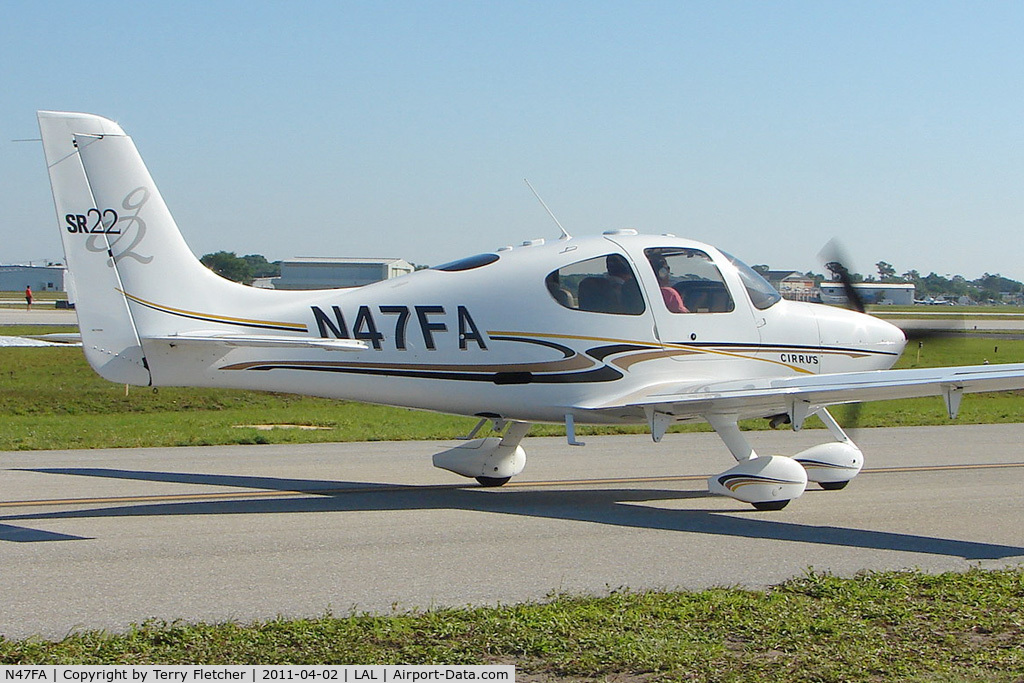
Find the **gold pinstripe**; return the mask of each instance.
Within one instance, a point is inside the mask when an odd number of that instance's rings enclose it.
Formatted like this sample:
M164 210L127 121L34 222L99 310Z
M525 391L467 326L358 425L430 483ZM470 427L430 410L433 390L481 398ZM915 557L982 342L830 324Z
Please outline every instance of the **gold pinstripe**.
M124 295L128 299L163 312L186 315L207 320L211 322L238 323L286 327L298 331L307 332L308 328L305 324L299 323L250 319L216 315L176 308L155 303L130 294L119 289L117 291Z

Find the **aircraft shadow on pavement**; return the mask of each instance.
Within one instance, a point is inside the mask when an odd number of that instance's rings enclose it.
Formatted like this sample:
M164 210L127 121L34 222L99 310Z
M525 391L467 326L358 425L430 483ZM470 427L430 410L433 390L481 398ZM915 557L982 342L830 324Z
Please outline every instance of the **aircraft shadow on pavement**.
M450 485L413 485L256 477L232 475L140 471L94 468L48 468L24 470L41 473L252 489L253 496L222 500L143 502L75 510L4 516L0 517L0 540L17 541L73 540L83 538L8 526L4 522L112 517L195 515L447 510L461 510L586 522L646 529L931 554L978 560L1024 556L1024 547L832 526L820 526L780 521L769 513L758 513L750 509L668 509L635 504L656 501L711 498L707 492L660 489L582 488L577 485L550 490L491 489ZM267 492L292 493L296 496L259 497Z
M85 537L77 536L3 524L0 524L0 541L28 543L58 541L77 540L91 540Z

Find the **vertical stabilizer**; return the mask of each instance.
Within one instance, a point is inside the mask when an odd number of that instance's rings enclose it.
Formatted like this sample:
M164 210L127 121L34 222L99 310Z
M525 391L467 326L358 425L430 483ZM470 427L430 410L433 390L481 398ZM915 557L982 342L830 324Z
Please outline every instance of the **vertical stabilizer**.
M191 339L259 333L309 335L308 324L295 316L308 310L306 293L263 291L226 280L202 265L187 245L131 138L116 123L95 115L39 111L38 116L54 199L87 358L95 370L110 381L144 385L190 384L208 382L205 361L196 358L193 366L167 362L167 337L185 336Z
M101 139L105 136L125 136L119 126L111 121L92 115L49 112L38 112L38 120L70 279L77 294L76 309L86 357L97 373L110 381L147 386L151 379L137 329L127 302L114 255L125 250L124 238L130 237L118 208L95 196L80 154L80 142Z

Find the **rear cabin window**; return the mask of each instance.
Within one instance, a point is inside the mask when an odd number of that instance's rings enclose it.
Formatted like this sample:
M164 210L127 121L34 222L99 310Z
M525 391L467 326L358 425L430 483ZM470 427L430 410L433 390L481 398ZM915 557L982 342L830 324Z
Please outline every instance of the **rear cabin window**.
M645 249L645 254L656 276L665 306L671 313L724 313L734 311L735 305L721 273L708 254L696 249L671 247Z
M575 310L622 315L641 315L645 310L644 300L634 272L626 258L620 254L608 254L569 265L552 272L546 277L545 281L549 294L562 306Z
M491 253L486 253L468 257L432 267L433 270L438 270L452 272L457 272L469 270L481 267L496 262L500 258L497 254Z

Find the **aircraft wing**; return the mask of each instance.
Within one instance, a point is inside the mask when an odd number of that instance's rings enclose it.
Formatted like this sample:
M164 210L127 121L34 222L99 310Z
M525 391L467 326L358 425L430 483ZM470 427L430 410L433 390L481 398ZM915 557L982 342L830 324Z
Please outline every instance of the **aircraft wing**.
M326 338L298 337L292 336L205 332L183 332L175 335L145 337L142 341L157 341L175 345L221 345L231 347L315 348L331 350L352 351L366 350L369 346L361 340Z
M576 406L580 410L625 414L654 411L679 419L703 417L715 413L736 414L739 418L760 417L789 413L796 428L800 427L804 418L819 408L835 404L932 396L943 396L951 417L955 417L963 393L1024 389L1024 363L874 371L681 384L660 384L627 394Z

